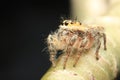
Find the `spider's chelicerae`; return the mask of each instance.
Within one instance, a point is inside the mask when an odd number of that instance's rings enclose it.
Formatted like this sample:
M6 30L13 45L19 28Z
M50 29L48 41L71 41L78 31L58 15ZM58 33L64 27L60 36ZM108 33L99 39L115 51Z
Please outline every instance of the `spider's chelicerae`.
M81 54L87 52L85 51L89 51L92 47L94 47L97 49L95 50L96 60L100 59L99 58L99 51L101 44L101 39L103 40L104 48L105 51L106 49L106 36L104 32L104 28L102 27L97 26L95 27L91 27L91 26L89 27L84 25L78 21L74 20L73 21L71 20L64 20L60 26L58 27L60 28L53 33L51 35L50 33L47 39L48 48L50 55L50 61L51 61L53 66L54 66L57 64L55 63L57 58L56 57L56 56L58 52L58 51L62 50L63 53L65 53L66 57L64 61L63 67L65 70L67 62L70 55L76 53L77 53L78 56L75 59L75 63L74 61L73 67L75 67L79 59Z

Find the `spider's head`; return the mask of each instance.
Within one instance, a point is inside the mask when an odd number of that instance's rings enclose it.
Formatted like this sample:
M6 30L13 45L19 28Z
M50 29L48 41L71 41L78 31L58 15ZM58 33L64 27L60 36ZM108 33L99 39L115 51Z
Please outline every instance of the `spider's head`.
M68 20L64 20L62 23L62 25L70 27L74 26L78 26L82 25L80 22L76 21Z
M64 20L60 26L60 27L64 29L64 28L70 30L76 30L85 31L86 27L80 22L76 20Z

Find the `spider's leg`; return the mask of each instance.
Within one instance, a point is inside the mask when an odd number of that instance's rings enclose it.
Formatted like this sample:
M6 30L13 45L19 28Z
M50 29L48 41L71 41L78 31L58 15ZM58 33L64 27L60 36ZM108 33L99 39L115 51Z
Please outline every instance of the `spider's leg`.
M76 49L78 54L77 53L77 57L73 66L74 67L75 67L79 59L81 54L81 49L83 49L79 47L81 47L82 39L83 38L79 37L78 38L75 42L73 46L74 49ZM79 51L79 52L78 53L78 51Z
M89 32L87 38L88 40L86 44L85 49L88 49L92 47L94 41L94 37L93 39L91 32L90 34Z
M103 37L104 43L104 50L107 50L106 43L106 35L107 34L103 33Z
M63 69L67 68L66 67L66 64L70 55L70 50L71 52L70 47L68 47L66 53L67 51L67 56L66 57L63 65Z
M55 62L55 58L56 54L55 52L50 52L50 61L52 62L52 66L55 67L56 66Z
M76 63L77 64L79 59L81 55L81 52L79 52L76 59L74 65L73 63L73 67L76 67Z
M99 51L101 44L100 40L99 42L98 40L98 45L95 53L96 57L96 60L100 59L99 58Z

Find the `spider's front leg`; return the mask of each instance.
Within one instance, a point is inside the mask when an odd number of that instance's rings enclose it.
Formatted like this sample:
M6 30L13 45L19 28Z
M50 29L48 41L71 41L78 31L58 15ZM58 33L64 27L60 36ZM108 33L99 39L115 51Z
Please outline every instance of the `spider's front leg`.
M64 62L63 67L64 70L66 68L66 64L68 59L70 55L71 49L70 47L67 47L66 54L67 52L66 56L67 55Z
M71 51L72 44L70 40L73 35L71 34L73 33L69 33L68 35L69 36L65 38L64 41L65 42L67 46L66 51L66 55L65 60L63 65L63 69L67 68L66 67L67 62L70 55Z
M73 50L74 49L78 51L74 51L78 53L77 56L76 60L75 58L75 63L73 65L74 68L76 65L77 64L82 52L81 53L82 49L81 47L82 39L83 38L79 37L78 38L75 42L73 46Z
M50 62L51 60L52 66L55 66L55 62L56 50L54 45L56 40L55 41L56 37L55 39L54 35L49 35L47 39L48 49L48 50L50 54L50 60L49 58Z
M77 57L74 64L73 63L73 67L76 67L76 63L77 64L82 53L83 52L79 52L77 55Z

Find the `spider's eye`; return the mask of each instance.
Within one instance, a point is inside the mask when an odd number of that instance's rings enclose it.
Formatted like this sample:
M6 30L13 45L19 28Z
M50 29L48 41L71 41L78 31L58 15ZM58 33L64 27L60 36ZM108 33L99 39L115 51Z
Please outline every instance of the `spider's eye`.
M64 23L66 27L68 24L67 22Z
M73 24L73 22L70 23Z

